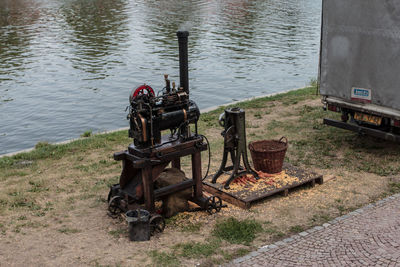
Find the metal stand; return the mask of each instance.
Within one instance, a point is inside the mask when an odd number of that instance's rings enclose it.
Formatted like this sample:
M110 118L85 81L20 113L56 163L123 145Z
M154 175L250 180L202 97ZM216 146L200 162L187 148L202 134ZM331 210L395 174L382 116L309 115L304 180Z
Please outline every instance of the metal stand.
M228 190L230 183L237 177L247 174L252 174L257 179L259 178L257 174L250 166L247 155L245 121L245 111L239 108L231 108L225 110L225 113L221 114L219 121L220 125L224 127L224 131L220 134L224 137L224 145L223 158L219 169L212 179L212 183L215 183L220 175L228 171L233 171L223 187ZM231 156L232 166L226 167L228 152ZM240 158L243 157L244 169L240 164Z
M111 189L109 199L117 198L118 203L109 203L111 206L120 208L116 212L134 209L144 204L144 208L152 214L155 210L155 201L170 194L190 188L193 188L192 199L190 199L204 209L207 209L207 199L203 197L201 166L201 151L206 150L207 146L203 141L202 137L198 136L188 141L181 142L180 140L169 142L170 136L163 136L163 145L156 148L139 149L132 144L129 146L128 150L115 153L114 160L122 160L123 166L119 184L115 186L115 190ZM191 154L192 162L192 179L191 179L155 190L153 184L160 174L167 166L171 161L173 167L180 168L180 158Z
M201 136L195 135L187 140L176 139L176 136L167 135L162 137L162 145L155 147L143 148L139 148L132 144L124 151L114 153L114 160L122 160L122 171L119 183L111 186L108 198L108 209L111 216L117 216L121 213L129 210L146 209L150 214L149 222L151 235L164 231L165 225L165 221L163 217L155 212L155 200L161 200L168 195L190 188L192 188L192 195L187 199L199 205L201 210L206 210L210 213L217 212L223 207L221 199L218 197L205 198L203 195L203 189L201 167L201 151L207 150L207 145ZM172 167L180 169L180 158L191 154L192 164L192 178L179 183L163 187L158 189L154 189L154 182L168 165L170 162Z

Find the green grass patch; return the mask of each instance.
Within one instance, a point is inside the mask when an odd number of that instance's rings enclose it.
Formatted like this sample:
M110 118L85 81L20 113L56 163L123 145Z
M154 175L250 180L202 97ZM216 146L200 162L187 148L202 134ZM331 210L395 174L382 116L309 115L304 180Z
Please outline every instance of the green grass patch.
M321 214L314 214L311 219L311 224L314 225L320 225L329 221L332 219L332 216L328 214L324 213L319 213Z
M29 173L25 171L15 170L4 170L3 174L2 175L2 179L0 180L6 180L6 178L11 177L21 177L29 175L27 174Z
M39 142L35 145L35 149L39 150L40 149L45 149L51 146L51 144L47 142Z
M66 234L72 234L81 232L81 230L73 228L68 228L70 227L63 226L62 228L58 229L58 232Z
M92 130L89 130L85 131L82 135L81 133L80 137L88 137L92 136Z
M239 248L233 251L234 252L229 252L221 250L221 254L223 257L224 261L231 261L236 258L242 257L246 255L251 252L251 249L247 248Z
M201 228L203 225L203 224L199 222L197 223L190 223L190 222L182 226L182 230L183 232L187 232L192 233L199 232Z
M299 225L295 225L295 226L290 227L289 231L292 233L296 233L303 232L305 230L304 227L303 227Z
M34 151L20 153L13 156L0 158L0 169L5 168L9 168L14 166L18 166L18 161L32 161L44 159L59 159L65 155L69 155L76 154L80 152L84 152L91 149L106 148L110 148L112 151L112 146L118 144L125 143L129 144L132 140L128 137L127 130L104 134L98 134L94 135L90 138L76 140L66 144L50 144L46 142L39 142L35 147Z
M262 119L262 113L261 112L257 112L254 114L254 118L258 119Z
M389 187L390 193L395 194L400 192L400 183L392 182L390 184L389 182Z
M0 233L3 235L5 235L6 231L6 229L4 225L5 224L0 223Z
M13 230L13 232L20 233L23 228L33 228L48 227L48 225L47 224L43 224L39 222L35 222L29 221L31 222L20 223L22 224L17 224Z
M115 238L117 238L121 237L121 236L126 234L127 230L125 229L115 229L117 230L112 230L108 232L109 234Z
M42 180L40 181L31 181L33 180L29 181L29 185L32 187L27 191L30 192L34 192L36 193L45 191L49 191L49 188L44 186L44 182Z
M185 257L188 258L194 258L209 257L217 253L221 243L219 240L213 240L210 242L204 243L192 242L179 244L174 247L178 252L179 250L179 256Z
M151 257L153 264L156 267L173 267L180 266L180 261L177 256L173 253L160 252L156 250L154 250L149 252L149 256Z
M281 101L285 105L289 105L294 104L307 99L314 98L318 98L316 91L316 87L312 86L296 90L290 91L286 93L279 94L271 96L263 97L246 101L240 102L234 105L229 106L227 107L236 106L248 109L252 108L255 109L268 107L268 102Z
M27 217L24 215L22 215L18 217L17 220L27 220Z
M281 237L285 236L285 234L279 230L278 229L277 227L271 224L264 228L264 232L270 235L275 239L281 238Z
M213 231L213 235L234 244L242 244L249 245L255 238L257 233L264 231L261 224L253 219L237 220L236 218L230 217L230 218L217 222L217 223Z
M214 110L201 114L199 122L199 127L200 131L204 131L211 127L221 128L218 123L218 118L221 113L227 108L235 107L239 107L245 109L256 109L270 107L274 107L275 105L274 101L284 101L284 105L288 105L302 101L312 98L316 98L320 97L316 95L316 87L312 84L310 87L299 89L276 95L258 98L240 102L233 105L222 106ZM262 113L256 111L255 116L257 118L262 118ZM269 114L268 110L265 114Z

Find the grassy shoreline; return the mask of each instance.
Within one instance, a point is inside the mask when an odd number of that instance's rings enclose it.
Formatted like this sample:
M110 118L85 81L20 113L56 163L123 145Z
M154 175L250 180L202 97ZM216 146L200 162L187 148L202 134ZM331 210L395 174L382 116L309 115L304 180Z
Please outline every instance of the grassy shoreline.
M38 143L33 151L0 158L0 244L7 249L0 256L2 262L19 265L35 260L39 264L77 264L118 266L123 265L174 266L200 263L204 266L226 262L262 245L325 222L378 199L400 191L400 152L399 145L323 125L322 118L328 116L336 118L337 114L324 112L314 86L281 94L253 99L233 104L246 110L247 142L262 139L278 139L284 134L289 140L286 162L323 174L328 182L314 188L302 188L285 197L274 197L266 200L245 211L231 207L211 216L204 213L184 213L169 219L166 230L162 235L153 238L132 252L134 244L127 241L125 221L108 218L106 213L108 186L117 182L121 171L120 163L113 160L113 153L125 149L132 140L127 137L127 130L95 135L63 144ZM199 132L207 136L211 145L212 153L211 172L218 168L223 146L218 116L226 107L219 108L202 114L199 123ZM27 254L23 260L9 257L16 246L27 249L29 241L37 243L39 247ZM68 256L70 251L72 256L54 258L39 255L55 254L57 250ZM181 162L185 172L190 174L190 161L186 158ZM203 174L206 168L207 153L203 154ZM244 237L234 235L242 231L248 234ZM53 247L48 240L58 240ZM107 253L115 255L107 258ZM246 225L244 229L238 227Z
M295 88L297 89L292 89L281 92L273 93L250 98L236 101L226 104L227 105L214 106L201 110L201 114L205 113L206 114L218 109L222 107L233 106L243 102L253 101L257 99L262 98L272 97L276 95L286 94L291 91L296 91L304 88ZM96 133L92 133L92 131L87 131L82 134L80 138L74 138L49 144L53 145L64 145L72 142L81 140L94 135L99 135L110 134L116 132L122 132L126 131L130 128L128 127L124 127L112 130L108 130L103 132ZM0 155L0 158L5 157L11 157L18 154L24 153L28 153L36 149L36 147L30 147L32 148L23 149L21 150ZM39 143L49 143L44 141L43 141Z

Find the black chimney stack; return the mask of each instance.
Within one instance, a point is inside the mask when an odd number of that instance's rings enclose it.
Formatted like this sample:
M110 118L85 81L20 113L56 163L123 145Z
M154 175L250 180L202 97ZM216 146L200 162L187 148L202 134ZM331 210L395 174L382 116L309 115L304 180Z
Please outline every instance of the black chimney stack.
M188 94L189 94L189 83L188 62L188 40L189 32L187 31L178 31L177 34L179 46L179 57L180 77L180 87L183 87L184 91Z

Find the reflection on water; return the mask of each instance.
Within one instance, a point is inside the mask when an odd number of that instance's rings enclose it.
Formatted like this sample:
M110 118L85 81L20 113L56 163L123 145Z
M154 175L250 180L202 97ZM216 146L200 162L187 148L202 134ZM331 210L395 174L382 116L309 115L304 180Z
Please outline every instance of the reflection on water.
M128 14L124 11L125 1L121 0L88 1L84 0L67 1L61 8L61 12L64 19L68 26L62 30L66 32L71 31L71 36L65 45L70 48L72 55L67 54L66 59L70 60L74 68L88 72L88 78L92 77L91 73L95 74L92 78L103 78L107 77L107 68L110 63L121 64L122 62L115 58L117 60L106 60L121 53L121 44L125 42L128 36L128 29L127 24Z
M32 36L27 28L27 25L31 25L35 23L40 15L35 1L29 0L5 0L0 2L0 80L10 80L12 76L18 76L23 75L26 59L30 57L29 52L29 48ZM3 88L0 88L0 96L4 94ZM4 89L8 91L9 87Z
M0 154L34 146L39 141L58 141L75 137L87 130L99 131L128 126L124 112L130 90L139 84L146 82L158 90L163 86L162 74L169 73L172 79L178 81L178 52L175 32L179 29L190 30L189 45L189 61L191 97L203 108L227 103L231 101L303 86L317 74L321 5L319 0L258 0L253 1L237 0L192 0L188 1L168 0L162 1L146 0L0 0Z

